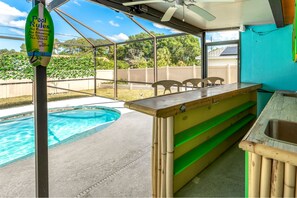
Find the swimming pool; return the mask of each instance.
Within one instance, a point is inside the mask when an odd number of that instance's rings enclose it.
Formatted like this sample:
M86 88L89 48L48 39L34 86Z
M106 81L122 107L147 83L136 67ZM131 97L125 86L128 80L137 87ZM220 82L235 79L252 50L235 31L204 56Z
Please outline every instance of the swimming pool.
M120 117L120 112L111 108L92 106L84 106L80 107L72 107L53 109L49 110L48 119L48 145L53 146L63 142L72 141L82 137L96 132L108 126ZM34 123L33 112L16 115L4 118L0 122L0 166L2 166L34 153L35 149L34 136Z

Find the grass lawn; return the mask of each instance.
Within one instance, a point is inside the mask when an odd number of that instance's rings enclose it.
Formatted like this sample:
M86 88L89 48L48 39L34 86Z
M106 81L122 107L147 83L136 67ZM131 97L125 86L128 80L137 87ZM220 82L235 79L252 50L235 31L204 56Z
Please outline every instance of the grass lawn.
M154 93L152 89L135 89L131 90L127 89L118 89L118 100L124 101L128 101L146 98L151 97L155 94ZM0 108L6 108L24 105L32 104L32 97L31 95L29 96L25 96L6 98L0 99ZM66 92L68 93L64 93L52 94L48 95L48 101L55 101L74 98L85 97L89 96L89 95L73 92ZM110 88L105 88L107 89L97 89L97 96L100 96L113 99L114 97L114 90ZM83 90L83 92L86 92L92 94L94 90Z

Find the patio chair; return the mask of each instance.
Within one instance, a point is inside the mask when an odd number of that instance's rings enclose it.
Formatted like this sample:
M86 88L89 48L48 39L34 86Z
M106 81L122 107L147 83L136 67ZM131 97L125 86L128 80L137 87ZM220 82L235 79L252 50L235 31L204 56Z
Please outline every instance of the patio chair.
M192 84L192 89L194 88L205 87L203 86L207 85L207 83L208 81L204 79L196 78L193 78L185 80L182 82L185 87L185 90L187 90L188 84ZM200 83L200 87L199 85Z
M222 85L224 80L223 78L217 77L208 77L203 80L205 80L209 81L207 82L207 86L213 86Z
M178 93L180 91L180 87L182 87L182 83L178 81L172 80L160 80L162 81L158 81L152 84L153 89L154 87L154 93L156 97L158 94L158 86L162 86L164 87L164 91L163 93L164 95L167 89L171 94L171 88L174 86L178 87L177 88Z

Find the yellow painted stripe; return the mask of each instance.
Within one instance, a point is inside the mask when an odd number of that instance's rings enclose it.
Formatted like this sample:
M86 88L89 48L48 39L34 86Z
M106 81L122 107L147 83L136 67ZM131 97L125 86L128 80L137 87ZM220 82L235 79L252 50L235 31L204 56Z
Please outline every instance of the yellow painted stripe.
M207 106L202 107L195 109L179 114L174 117L174 133L176 134L181 132L196 125L216 116L225 112L233 108L243 104L251 100L251 94L247 93L249 94L243 94L227 99L221 101L217 103Z

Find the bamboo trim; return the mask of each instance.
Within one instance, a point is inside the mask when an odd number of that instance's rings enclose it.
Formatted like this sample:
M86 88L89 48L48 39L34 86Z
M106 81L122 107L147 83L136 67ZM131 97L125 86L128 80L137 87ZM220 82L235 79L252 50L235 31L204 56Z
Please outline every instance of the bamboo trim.
M295 166L297 166L297 156L295 152L291 152L283 150L278 149L274 147L269 146L262 144L254 143L249 141L245 141L245 140L241 142L240 141L239 147L249 152L257 153L257 154L262 156L284 162L287 162Z
M165 118L161 118L161 184L160 195L161 197L165 197L166 195L166 151L167 147L166 143L167 127L167 120Z
M273 160L272 172L271 187L271 197L282 197L283 195L283 191L284 181L283 183L284 175L284 163L276 160Z
M268 158L264 157L262 157L261 177L260 192L260 197L269 197L270 195L271 176L271 170L272 160Z
M157 184L156 180L157 164L157 146L158 148L157 133L158 127L157 122L158 122L156 117L154 117L153 120L153 126L152 143L152 197L157 197Z
M259 197L260 193L260 180L261 162L261 156L254 153L252 153L251 160L251 165L252 163L251 170L251 174L250 172L251 180L251 185L249 187L249 197Z
M158 143L157 156L157 179L156 177L157 181L157 197L160 197L160 193L161 181L161 163L160 165L161 159L161 141L160 143L161 137L161 118L158 118L158 129L157 133L158 131L157 137L158 135L158 141L159 145Z
M287 163L285 163L285 170L284 187L284 197L294 197L295 192L296 172L296 167Z
M297 185L295 183L295 197L297 197ZM295 177L295 181L297 181L297 172L296 170Z
M248 172L249 176L248 180L249 178L248 185L248 194L250 197L251 192L252 180L251 173L252 165L251 161L252 163L252 153L250 152L248 152L248 157L249 161Z
M166 172L167 170L166 177L166 197L173 197L173 180L174 176L173 172L174 172L173 168L174 162L174 138L173 121L173 117L169 117L168 119L167 117L167 163Z

